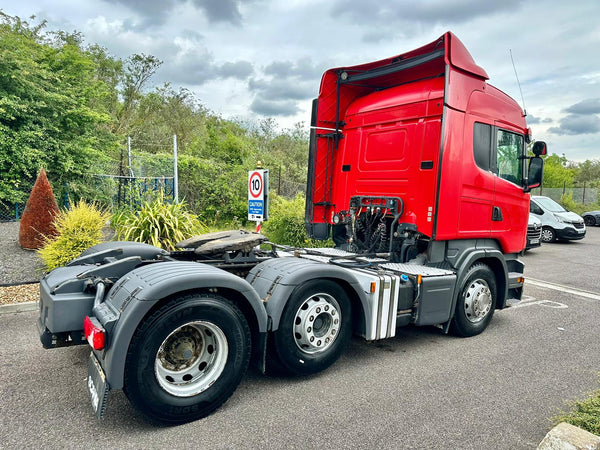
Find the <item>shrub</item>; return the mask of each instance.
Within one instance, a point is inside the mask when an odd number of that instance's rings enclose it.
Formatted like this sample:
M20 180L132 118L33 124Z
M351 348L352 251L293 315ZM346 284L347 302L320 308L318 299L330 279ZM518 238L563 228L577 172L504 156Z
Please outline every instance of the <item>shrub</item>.
M575 401L572 405L571 411L554 418L555 423L566 422L597 435L600 435L600 391L596 391L590 395L587 399L580 401Z
M45 246L38 251L48 270L64 265L78 256L86 249L102 241L102 230L109 219L109 214L101 210L94 204L88 204L80 200L72 209L60 213L54 222L57 234L53 237L49 236L45 238Z
M40 249L45 243L45 236L50 237L57 235L53 222L59 213L59 209L51 186L49 182L44 169L41 169L34 185L20 221L19 238L19 242L22 248L29 249Z
M173 250L176 243L192 236L206 232L206 228L195 215L189 212L184 202L174 203L167 203L162 195L149 202L144 202L138 211L128 211L120 213L113 222L118 239L147 243L168 250Z
M300 247L330 247L334 245L331 240L325 241L316 240L309 238L306 232L304 220L305 202L305 198L303 194L298 194L293 200L289 200L271 193L270 204L269 220L265 221L263 225L262 230L269 240L278 244Z
M600 205L597 203L589 203L585 204L579 203L573 200L573 193L567 193L562 195L559 202L566 210L574 212L580 215L587 211L597 210L600 209Z

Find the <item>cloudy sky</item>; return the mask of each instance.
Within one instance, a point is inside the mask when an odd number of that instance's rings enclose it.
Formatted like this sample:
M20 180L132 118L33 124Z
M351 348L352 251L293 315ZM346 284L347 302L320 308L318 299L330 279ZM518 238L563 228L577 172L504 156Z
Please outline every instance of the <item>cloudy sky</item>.
M125 58L134 53L152 54L164 62L152 81L157 85L167 81L175 87L185 87L193 91L204 106L226 118L275 118L282 128L298 122L308 124L310 100L317 95L321 73L328 68L358 64L396 55L431 42L448 30L454 32L470 51L477 63L487 71L491 83L522 103L510 57L511 49L521 84L529 123L535 139L547 141L551 151L576 161L600 157L600 1L596 0L473 0L182 0L21 0L1 8L5 13L25 19L33 15L48 22L47 28L82 32L87 42L101 44L114 56Z

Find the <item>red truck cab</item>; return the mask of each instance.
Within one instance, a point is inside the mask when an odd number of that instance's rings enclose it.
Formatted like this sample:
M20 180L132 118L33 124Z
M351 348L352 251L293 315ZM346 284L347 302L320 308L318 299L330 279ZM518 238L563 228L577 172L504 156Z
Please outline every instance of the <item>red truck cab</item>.
M323 238L328 236L329 225L336 225L355 251L399 251L400 240L393 237L410 233L418 240L428 242L486 238L497 240L503 253L515 253L524 249L529 205L528 189L540 183L541 160L535 162L531 177L527 170L529 133L523 111L513 99L487 83L488 75L473 59L459 39L448 31L437 40L416 50L391 58L358 66L330 69L323 74L319 95L313 104L313 112L306 217L307 229L312 237ZM407 259L414 251L399 258Z

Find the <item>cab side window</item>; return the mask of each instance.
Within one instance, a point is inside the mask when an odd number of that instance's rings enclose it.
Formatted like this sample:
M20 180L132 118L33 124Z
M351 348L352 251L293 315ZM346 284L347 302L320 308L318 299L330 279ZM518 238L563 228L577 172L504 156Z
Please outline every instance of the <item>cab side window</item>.
M498 129L497 133L496 160L497 173L500 177L516 184L520 183L522 179L523 162L522 158L524 141L523 136L506 130Z
M476 165L483 170L492 172L502 178L515 184L519 185L522 183L524 146L524 138L522 135L512 132L487 124L475 122L473 130L473 154Z
M492 140L492 126L485 124L476 122L474 125L473 136L473 143L474 159L478 167L484 170L488 171L492 169L491 164L491 156L492 148L491 144Z

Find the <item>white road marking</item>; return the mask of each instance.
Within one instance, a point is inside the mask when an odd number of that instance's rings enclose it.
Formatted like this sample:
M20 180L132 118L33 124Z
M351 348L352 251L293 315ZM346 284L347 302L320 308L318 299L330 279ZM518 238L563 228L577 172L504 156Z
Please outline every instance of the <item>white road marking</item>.
M523 302L517 304L510 307L510 309L535 305L539 305L556 309L565 309L569 307L565 304L561 303L547 300L539 300L535 301L531 301Z
M577 295L578 296L597 301L600 301L600 294L571 287L530 278L526 278L525 282L526 286L528 284L544 288L550 289L569 294Z

